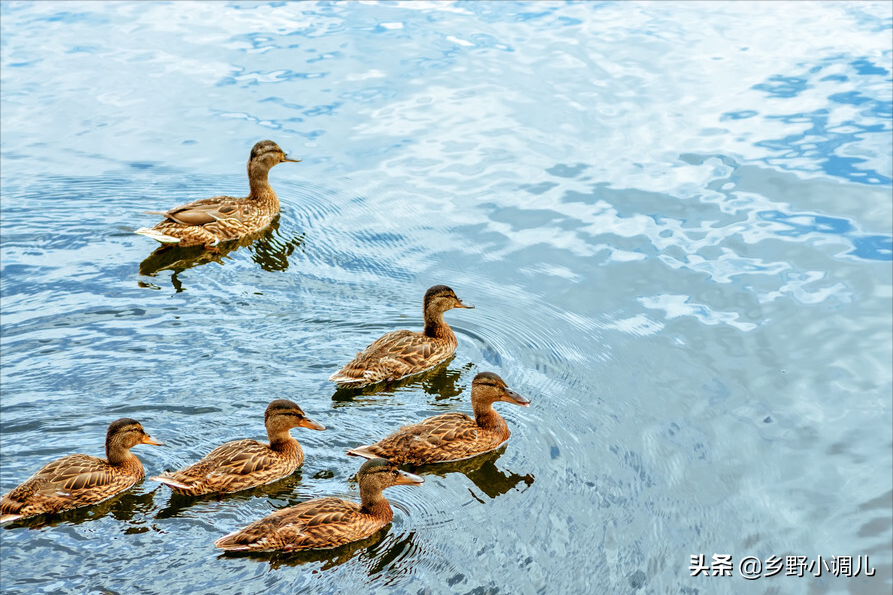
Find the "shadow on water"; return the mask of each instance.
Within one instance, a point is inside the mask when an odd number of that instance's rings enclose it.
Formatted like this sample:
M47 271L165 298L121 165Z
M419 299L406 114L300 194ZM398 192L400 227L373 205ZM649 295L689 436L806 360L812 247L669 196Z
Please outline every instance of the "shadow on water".
M496 462L506 450L508 444L504 444L495 450L465 460L443 463L420 465L404 465L406 469L413 473L423 475L435 475L444 478L447 474L456 473L463 474L483 493L492 499L509 492L523 482L528 487L532 485L535 479L532 474L521 475L513 472L503 472L496 466ZM359 488L355 475L348 480L348 484L355 489Z
M387 382L382 382L359 388L349 388L341 387L337 388L332 397L335 407L340 407L354 405L361 405L372 401L368 397L395 393L400 389L415 387L420 388L426 393L434 397L435 403L441 403L445 405L461 396L467 387L461 382L462 376L474 369L474 364L470 362L457 369L452 369L448 367L455 357L453 356L427 371L397 381Z
M58 513L35 516L8 523L4 528L8 529L26 527L30 529L38 529L66 524L76 525L110 516L116 520L125 522L132 521L136 516L148 513L153 506L155 490L143 494L125 493L95 505L64 511ZM138 528L132 527L125 532L131 533L149 531L146 527Z
M463 473L482 492L490 498L493 499L510 491L523 482L528 487L534 483L534 476L530 474L520 475L513 472L503 472L496 466L496 462L506 449L507 443L495 450L463 461L416 466L411 471L418 474L429 474L443 477L450 473Z
M217 558L247 558L262 562L268 562L271 569L275 569L302 566L306 564L321 563L319 570L327 571L354 559L366 570L366 574L371 577L387 570L408 552L416 548L415 542L416 536L415 532L390 534L393 525L389 524L371 536L336 548L320 550L310 550L295 552L222 552Z
M225 494L208 494L197 496L193 496L176 493L171 490L168 505L157 512L155 519L162 519L176 517L183 511L195 505L205 502L216 502L224 499L231 500L247 500L259 497L272 497L285 495L291 493L302 481L302 474L300 469L291 475L278 481L233 493Z
M252 260L267 272L285 271L289 265L288 258L297 249L302 247L305 241L305 234L300 234L286 240L278 236L280 221L278 216L271 224L263 230L236 240L220 244L213 249L206 249L201 246L182 247L169 245L159 247L140 263L139 274L146 276L153 276L162 271L173 271L171 281L177 292L183 291L182 283L177 277L180 272L212 262L222 265L230 253L242 247L249 247ZM152 284L141 281L140 286L151 288L158 288Z

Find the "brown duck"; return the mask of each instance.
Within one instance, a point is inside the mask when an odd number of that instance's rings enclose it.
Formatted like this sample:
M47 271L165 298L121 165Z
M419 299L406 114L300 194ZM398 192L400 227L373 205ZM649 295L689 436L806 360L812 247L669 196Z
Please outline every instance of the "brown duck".
M279 550L286 551L333 548L368 537L391 522L394 513L382 493L385 488L395 485L421 485L424 481L421 477L399 470L396 464L382 459L373 459L364 463L357 474L360 491L361 503L330 497L309 500L296 506L280 510L216 541L216 547L228 551L262 551Z
M136 233L150 237L164 244L176 244L180 246L204 245L208 249L223 241L234 240L267 227L279 213L280 203L268 180L269 169L282 162L297 162L301 160L288 158L281 148L273 141L266 140L255 143L248 160L249 196L242 198L219 196L195 201L164 212L152 212L166 217L152 228L139 228Z
M265 412L265 423L269 440L269 445L250 439L232 441L219 446L198 462L182 470L167 473L149 479L168 485L174 492L193 496L211 493L223 494L235 492L273 482L292 474L303 462L304 454L300 444L289 433L290 428L301 427L317 430L326 430L324 426L308 418L297 404L289 400L281 399L270 403Z
M138 444L163 445L159 441L152 439L143 429L140 423L130 418L122 418L111 423L108 428L105 443L106 459L80 454L67 455L46 465L25 482L0 498L0 523L97 504L130 488L144 478L144 470L140 460L128 450Z
M493 409L492 404L498 401L504 401L523 406L529 406L529 400L514 391L509 390L501 377L492 372L483 372L476 375L472 383L471 398L475 419L459 412L448 413L428 418L418 423L402 427L398 431L377 443L348 450L347 454L366 458L383 457L396 463L418 465L456 461L470 458L496 449L509 439L510 432L505 420Z
M357 388L385 381L392 381L422 372L444 361L454 353L458 344L454 333L444 320L444 312L453 308L474 308L461 302L452 289L444 285L436 285L426 291L423 304L425 327L423 332L404 330L393 331L384 335L357 354L355 358L328 379L343 387Z

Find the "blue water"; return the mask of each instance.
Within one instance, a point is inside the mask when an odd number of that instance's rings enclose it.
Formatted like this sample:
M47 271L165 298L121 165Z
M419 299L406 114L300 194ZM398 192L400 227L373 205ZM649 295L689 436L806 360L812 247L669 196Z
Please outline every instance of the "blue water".
M51 459L73 452L101 455L106 426L120 416L134 417L168 447L135 447L149 475L190 464L227 439L263 438L262 411L271 398L293 398L327 432L292 431L308 455L301 471L282 482L222 499L178 499L151 481L99 506L0 528L0 589L5 593L730 593L889 593L893 585L893 199L893 76L893 9L889 2L589 2L233 3L211 2L2 2L0 14L0 492L9 491ZM494 371L533 403L529 409L498 405L514 434L504 450L456 468L426 470L425 486L389 488L395 522L370 542L321 555L225 557L214 551L213 540L274 510L322 495L357 499L356 461L343 452L426 416L469 409L470 380L480 371ZM145 213L213 195L246 193L245 164L252 144L267 137L304 161L275 167L269 178L282 203L282 216L262 238L212 254L196 250L152 255L155 243L131 232L158 219ZM477 308L447 313L460 343L445 369L379 393L344 394L325 379L375 337L395 328L419 328L423 291L441 282ZM804 556L820 567L836 556L866 557L874 577L778 573L745 580L738 565L745 557ZM692 556L731 555L733 576L691 576Z

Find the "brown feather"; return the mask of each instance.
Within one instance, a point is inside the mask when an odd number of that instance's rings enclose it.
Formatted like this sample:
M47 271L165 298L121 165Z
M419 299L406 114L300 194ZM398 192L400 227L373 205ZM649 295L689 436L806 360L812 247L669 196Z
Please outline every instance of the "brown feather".
M363 387L385 381L393 381L429 370L452 356L458 344L455 334L443 318L443 313L451 308L466 307L449 287L440 285L430 288L425 295L424 304L425 332L402 330L389 332L370 344L351 361L328 379L343 387Z
M216 547L230 551L250 551L328 549L366 538L390 523L393 517L393 511L381 493L383 489L398 482L400 476L408 477L416 484L422 483L422 479L399 471L394 463L378 459L364 463L358 475L362 500L361 504L333 497L315 499L277 511L255 522L216 541Z
M139 443L162 444L149 438L138 421L128 418L122 418L110 423L106 435L106 459L80 454L69 455L50 462L22 484L0 498L0 518L4 521L50 513L96 504L114 496L132 486L144 477L144 469L138 458L128 450Z
M286 159L284 152L273 141L261 141L253 147L248 165L250 192L247 197L218 196L194 201L164 212L165 219L150 229L170 238L178 238L180 246L204 245L212 246L221 241L234 240L268 227L280 210L280 203L268 180L268 173L271 168ZM141 229L136 232L152 236L149 229Z
M283 550L290 551L334 548L371 535L389 523L392 516L378 517L363 513L360 506L356 503L337 498L329 497L309 501L276 512L238 531L220 539L215 544L218 548L230 550Z
M452 355L457 347L455 336L445 340L432 338L420 333L407 330L397 330L382 336L330 378L342 385L366 385L389 380L395 380L424 371L437 365Z
M494 373L484 372L477 375L472 383L471 400L475 415L474 419L462 413L454 412L431 417L417 423L404 426L389 436L373 444L348 450L347 454L366 458L379 457L401 464L419 465L457 461L473 457L499 448L510 436L510 431L505 421L491 406L495 401L506 400L521 405L529 403L525 398L509 390L503 380Z
M273 450L270 446L253 440L246 439L227 443L216 448L199 461L181 470L171 472L151 479L164 482L168 478L190 487L186 489L168 484L175 492L194 496L210 493L231 493L273 482L292 474L303 463L304 457L303 451L297 441L287 449Z
M181 470L167 473L150 479L164 483L176 492L193 496L211 493L231 493L276 481L292 474L304 462L304 454L300 445L289 433L289 429L308 423L317 425L317 429L325 429L308 420L298 405L289 400L276 400L268 405L265 415L265 423L270 441L270 445L249 439L231 441L217 447L199 461Z
M144 477L143 466L135 456L120 465L110 465L106 460L82 454L67 455L46 465L28 480L5 495L0 500L0 513L20 515L26 517L56 512L96 504L114 496L131 487Z
M455 412L432 417L415 424L404 426L388 437L372 445L361 447L366 453L402 464L408 463L418 465L454 461L460 460L495 450L509 438L510 432L504 423L497 428L489 429L479 427L473 419L462 413Z

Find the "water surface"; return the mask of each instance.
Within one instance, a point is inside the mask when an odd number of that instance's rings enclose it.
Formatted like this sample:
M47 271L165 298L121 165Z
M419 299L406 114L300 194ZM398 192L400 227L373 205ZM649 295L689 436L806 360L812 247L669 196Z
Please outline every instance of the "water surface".
M891 429L891 233L891 26L890 3L514 3L182 3L5 2L0 6L2 327L0 488L5 493L53 458L73 452L101 455L105 429L115 417L135 417L167 448L136 447L149 475L186 465L228 439L263 436L262 411L271 398L293 398L327 432L292 431L308 455L301 471L283 481L227 498L184 499L149 481L99 506L0 529L3 593L711 593L885 593L893 586L893 433ZM514 434L505 449L456 467L427 469L425 486L389 489L395 522L372 540L333 552L295 556L223 557L213 549L213 540L278 508L321 496L359 497L353 477L360 463L343 452L431 414L469 410L470 381L479 371L494 371L533 403L528 409L498 404ZM260 238L209 255L197 250L152 256L156 244L131 232L157 219L143 213L216 194L246 192L245 163L252 143L270 137L304 162L277 166L269 177L283 204L280 220ZM422 293L441 282L477 308L446 314L460 341L455 358L431 374L376 394L336 391L326 378L381 332L420 327ZM869 556L875 577L740 577L738 560L776 556ZM691 555L731 554L735 565L732 577L690 577Z

